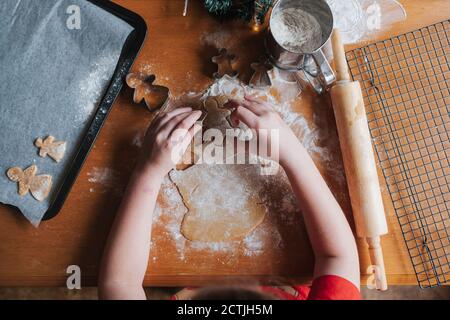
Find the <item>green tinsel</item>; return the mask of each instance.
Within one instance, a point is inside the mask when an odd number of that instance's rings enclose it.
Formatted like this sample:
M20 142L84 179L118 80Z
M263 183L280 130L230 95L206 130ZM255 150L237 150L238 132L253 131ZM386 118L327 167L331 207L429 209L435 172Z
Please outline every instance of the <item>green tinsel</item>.
M256 11L257 18L260 23L264 23L265 18L267 14L274 2L274 0L258 0L260 1L255 1L254 11L255 9Z
M205 6L208 11L213 14L217 16L228 16L231 12L233 8L233 1L231 0L205 0Z
M208 0L204 0L205 6L208 11L212 14L218 17L223 18L237 18L241 19L245 21L251 21L255 15L259 22L263 23L266 15L273 3L273 0Z

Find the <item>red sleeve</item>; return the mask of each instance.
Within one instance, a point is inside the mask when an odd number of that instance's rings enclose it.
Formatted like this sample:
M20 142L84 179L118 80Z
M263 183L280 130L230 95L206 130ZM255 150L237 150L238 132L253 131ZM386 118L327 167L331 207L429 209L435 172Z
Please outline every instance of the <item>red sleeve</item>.
M327 275L318 278L313 281L310 292L308 296L308 300L361 300L361 295L359 290L354 284L347 280L339 276Z

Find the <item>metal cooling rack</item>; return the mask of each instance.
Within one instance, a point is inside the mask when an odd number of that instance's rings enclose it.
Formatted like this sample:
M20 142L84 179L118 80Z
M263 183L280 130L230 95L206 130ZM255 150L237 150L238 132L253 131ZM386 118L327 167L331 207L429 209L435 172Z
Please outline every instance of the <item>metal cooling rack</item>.
M348 52L347 57L353 78L360 81L367 110L370 129L378 158L416 275L419 284L422 288L440 285L450 282L450 251L449 182L450 178L449 157L450 150L449 134L450 128L449 115L450 97L449 93L450 19L400 36Z

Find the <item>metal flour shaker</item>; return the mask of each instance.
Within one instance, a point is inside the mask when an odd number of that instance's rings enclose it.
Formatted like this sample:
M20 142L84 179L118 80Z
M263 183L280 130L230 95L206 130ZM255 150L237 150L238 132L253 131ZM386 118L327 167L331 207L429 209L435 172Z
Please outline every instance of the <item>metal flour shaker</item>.
M316 92L320 94L326 90L336 79L335 75L329 63L326 58L322 49L330 39L332 33L334 21L332 12L325 0L279 0L273 8L268 31L266 38L266 47L267 53L272 64L279 69L295 73L304 72L307 79ZM321 26L322 30L322 36L321 45L312 52L294 52L290 51L277 42L271 31L273 18L278 12L288 9L289 8L298 8L314 16Z

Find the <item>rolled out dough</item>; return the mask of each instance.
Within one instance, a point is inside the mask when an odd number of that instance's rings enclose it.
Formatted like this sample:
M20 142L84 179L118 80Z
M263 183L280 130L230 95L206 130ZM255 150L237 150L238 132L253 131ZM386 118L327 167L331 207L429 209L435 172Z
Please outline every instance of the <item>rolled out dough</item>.
M256 165L196 165L184 171L171 171L170 177L177 187L188 210L182 222L181 232L186 239L193 241L222 242L242 239L264 221L267 209L261 200L261 193L265 185L264 176L260 176L260 166Z

